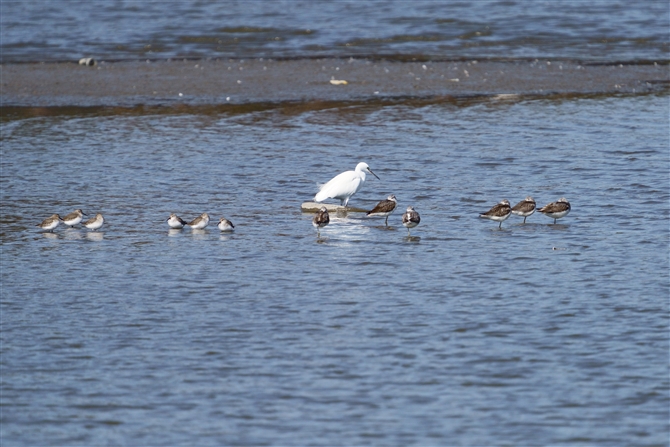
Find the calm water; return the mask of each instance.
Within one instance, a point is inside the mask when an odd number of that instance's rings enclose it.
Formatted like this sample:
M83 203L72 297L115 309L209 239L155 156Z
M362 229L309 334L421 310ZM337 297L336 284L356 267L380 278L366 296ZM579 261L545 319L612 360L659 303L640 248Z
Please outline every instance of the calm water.
M308 1L242 1L208 2L197 0L175 2L115 1L19 1L3 0L0 4L1 57L3 62L76 60L87 55L102 59L131 59L189 57L281 57L420 54L439 57L566 58L607 61L667 59L670 51L670 4L665 0L648 0L632 3L626 0L511 1L507 0L449 1L402 0L369 2L351 1L312 2Z
M6 120L0 124L1 161L0 442L3 446L94 445L468 445L616 445L667 446L670 438L669 320L670 105L666 94L515 102L473 98L448 104L386 103L381 102L285 104L237 107L153 108L60 109L38 118ZM668 60L670 7L667 1L596 0L559 2L484 1L288 2L0 2L1 62L70 61L86 55L102 59L313 57L350 55L452 58L564 58L597 62ZM349 204L369 209L392 192L423 217L410 238L400 223L400 210L389 218L390 227L357 213L334 217L320 239L299 204L314 197L316 185L365 160L382 180L371 178ZM537 212L528 221L513 216L502 226L476 217L505 197L514 204L529 194L542 206L565 195L574 208L559 224ZM106 225L98 232L58 227L54 233L40 233L34 225L54 213L66 214L76 208L105 214ZM214 220L204 231L169 231L165 221L172 211L189 220L206 211ZM235 222L236 232L222 235L214 225L222 215Z
M657 96L444 106L367 106L309 111L287 109L245 114L54 117L2 123L2 311L2 445L529 445L667 445L669 432L668 358L669 216L668 97ZM300 212L300 203L313 197L317 184L366 160L382 180L370 179L350 204L369 208L392 192L403 207L414 205L423 219L409 238L397 212L384 229L382 219L365 219L356 214L334 219L317 240L309 215ZM573 212L557 224L537 212L527 222L512 216L501 228L476 216L504 197L515 203L530 194L542 205L564 196L572 202ZM54 212L64 214L80 207L90 215L102 211L108 222L98 234L59 226L53 234L40 234L34 225ZM172 211L190 219L203 212L230 218L236 225L235 233L222 236L213 223L203 231L169 231L164 221Z

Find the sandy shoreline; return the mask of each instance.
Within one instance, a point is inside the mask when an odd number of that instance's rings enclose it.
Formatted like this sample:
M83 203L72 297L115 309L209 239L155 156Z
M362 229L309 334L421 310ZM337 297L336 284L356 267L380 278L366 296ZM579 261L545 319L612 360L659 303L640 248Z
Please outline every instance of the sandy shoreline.
M402 98L416 99L482 97L505 99L528 96L537 97L587 95L647 94L668 91L670 78L667 64L592 65L571 61L550 60L401 62L389 60L349 59L238 60L184 60L137 62L102 62L92 67L69 63L29 63L0 65L1 78L0 93L5 116L8 109L42 107L120 107L155 106L209 106L318 101L386 101Z

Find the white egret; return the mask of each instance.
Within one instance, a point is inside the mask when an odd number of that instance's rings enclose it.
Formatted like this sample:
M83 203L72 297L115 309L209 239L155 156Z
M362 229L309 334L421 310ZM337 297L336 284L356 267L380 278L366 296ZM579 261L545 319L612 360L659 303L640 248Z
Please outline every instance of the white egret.
M351 196L360 190L366 179L366 171L379 178L369 167L366 163L362 162L356 166L355 171L348 171L341 173L322 186L320 190L313 199L317 202L322 202L328 198L339 199L341 202L341 206L346 207Z

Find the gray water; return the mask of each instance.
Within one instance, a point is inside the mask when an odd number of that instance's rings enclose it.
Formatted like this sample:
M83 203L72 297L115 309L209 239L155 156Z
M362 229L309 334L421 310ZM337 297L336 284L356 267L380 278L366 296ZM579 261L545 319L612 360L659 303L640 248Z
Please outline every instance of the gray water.
M2 114L0 166L0 444L4 446L177 445L377 445L381 446L588 445L668 446L670 437L669 317L670 109L667 92L623 94L614 86L599 92L521 100L502 96L445 98L383 100L276 102L268 98L243 98L228 109L215 94L196 107L168 102L149 107L139 95L129 108L111 96L103 107L88 108L65 94L54 109L30 96L17 113ZM73 61L89 55L103 61L181 58L386 58L396 60L559 58L609 65L656 62L667 71L670 7L667 1L626 2L622 0L563 1L197 2L0 1L0 56L3 63ZM334 216L319 239L300 203L313 199L317 184L365 160L376 173L350 201L353 207L370 208L391 193L398 197L400 210L412 204L422 216L409 237L398 211L385 223L358 213ZM514 204L531 194L541 206L564 196L571 200L572 212L557 223L537 212L526 221L513 216L501 225L477 217L503 198ZM59 227L51 234L34 226L53 213L66 214L77 208L106 216L102 231ZM169 230L165 221L172 211L189 220L206 211L214 221L203 231ZM235 233L220 233L214 225L222 215L235 222Z
M84 57L131 60L184 57L197 58L224 57L288 57L398 55L410 57L419 55L444 58L566 58L605 62L620 61L667 60L670 49L670 4L665 0L648 0L637 2L622 0L511 1L505 0L449 1L404 0L374 1L243 1L205 2L197 0L179 1L39 1L32 2L4 0L0 3L0 52L3 62L34 61L72 61Z
M667 445L669 432L668 357L669 217L668 100L667 95L549 101L495 102L417 107L364 105L308 110L290 107L254 113L54 116L2 123L2 222L1 445ZM423 218L409 238L397 212L389 218L390 227L356 213L334 218L319 238L299 204L313 197L317 185L365 160L382 180L370 178L349 204L366 209L393 192L403 209L412 204ZM527 222L513 216L501 225L476 217L504 197L515 203L530 194L542 205L566 196L573 211L558 223L536 212ZM59 226L52 235L33 226L53 213L65 214L76 208L107 217L101 232ZM188 220L205 211L216 221L224 215L237 225L233 234L221 234L213 223L203 231L170 231L164 221L172 211Z

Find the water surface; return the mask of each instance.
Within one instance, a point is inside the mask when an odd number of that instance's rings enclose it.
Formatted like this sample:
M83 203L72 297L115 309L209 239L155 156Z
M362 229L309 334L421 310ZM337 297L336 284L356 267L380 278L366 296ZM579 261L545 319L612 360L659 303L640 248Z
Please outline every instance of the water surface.
M668 360L668 106L667 95L572 100L381 106L360 104L315 110L280 109L246 113L54 116L2 123L2 335L2 445L65 445L118 444L213 445L666 445L669 431ZM384 228L383 219L365 219L362 215L336 216L318 240L309 214L300 213L300 203L313 197L317 185L365 160L382 180L370 179L350 204L367 208L393 192L403 208L412 204L423 219L409 238L396 212ZM501 226L476 216L505 197L514 204L530 194L542 205L566 196L573 211L558 223L537 213L526 220L512 217ZM105 214L107 224L98 233L60 227L52 234L40 233L34 225L54 212L64 214L77 208ZM169 231L164 221L172 211L189 220L203 212L232 219L237 230L223 235L213 225L202 231Z
M2 42L0 46L3 62L77 60L81 57L94 57L105 60L128 59L239 57L295 57L373 55L487 58L563 58L605 61L667 60L669 50L670 7L667 1L653 0L633 4L623 0L540 2L493 0L442 2L419 0L408 2L400 0L368 2L350 1L323 2L287 1L253 1L204 2L196 0L173 2L121 2L107 1L85 2L60 0L48 2L3 1L0 6Z

